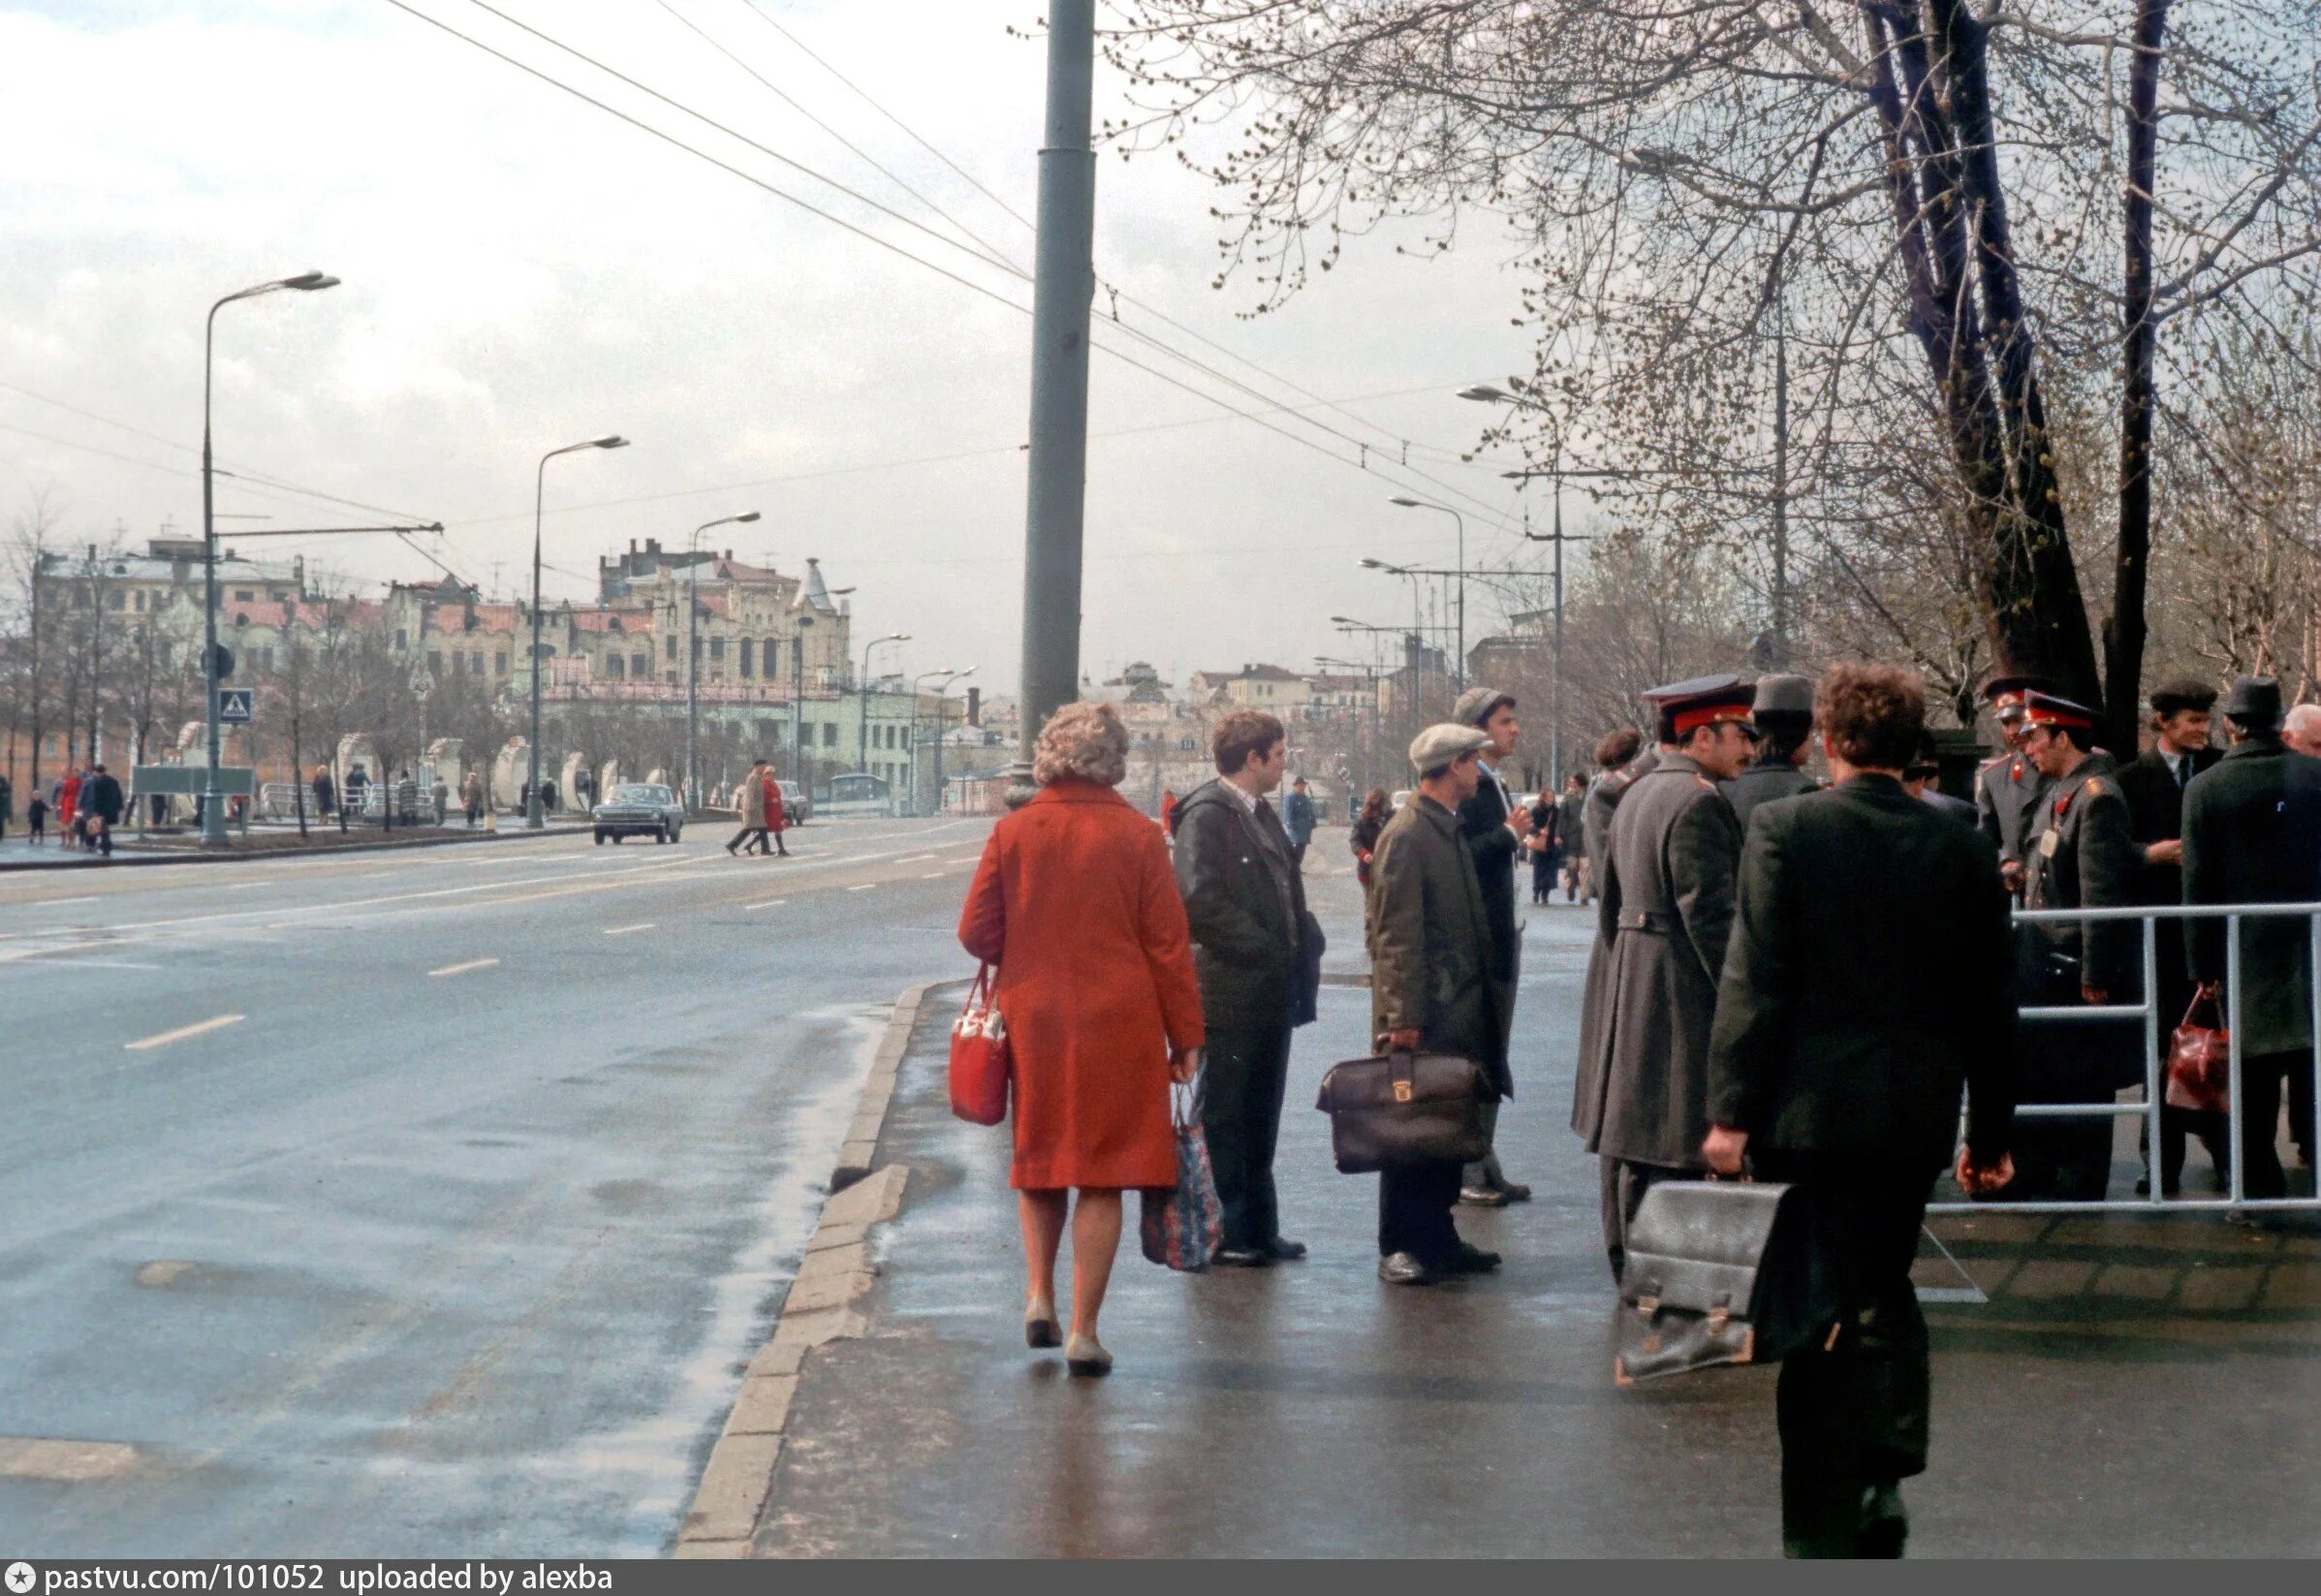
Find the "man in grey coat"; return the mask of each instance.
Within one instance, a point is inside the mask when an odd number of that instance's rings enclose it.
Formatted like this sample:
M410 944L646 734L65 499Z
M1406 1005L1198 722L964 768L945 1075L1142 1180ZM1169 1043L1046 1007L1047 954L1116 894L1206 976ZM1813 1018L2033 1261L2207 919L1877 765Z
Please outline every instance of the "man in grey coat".
M2027 851L2044 828L2038 810L2052 784L2024 750L2029 732L2024 699L2041 686L2035 677L2014 675L1994 677L1982 690L1997 724L2005 748L1977 771L1975 800L1979 826L1997 850L2003 884L2020 898L2028 871Z
M1473 728L1438 724L1421 733L1409 751L1419 788L1384 829L1373 856L1369 922L1374 1037L1383 1048L1456 1053L1484 1066L1495 1098L1508 1090L1499 985L1491 975L1494 942L1472 855L1460 834L1457 812L1481 780L1476 756L1489 739ZM1498 1267L1500 1257L1459 1239L1452 1217L1462 1178L1459 1162L1439 1160L1384 1169L1380 1181L1379 1276L1389 1284L1417 1286Z
M1658 1179L1698 1177L1707 1130L1707 1064L1717 991L1733 919L1742 832L1717 783L1737 775L1751 752L1750 689L1726 675L1657 689L1662 753L1653 769L1634 783L1614 816L1604 858L1596 956L1584 996L1573 1127L1603 1162L1602 1219L1607 1252L1616 1281L1624 1267L1626 1233L1647 1189Z

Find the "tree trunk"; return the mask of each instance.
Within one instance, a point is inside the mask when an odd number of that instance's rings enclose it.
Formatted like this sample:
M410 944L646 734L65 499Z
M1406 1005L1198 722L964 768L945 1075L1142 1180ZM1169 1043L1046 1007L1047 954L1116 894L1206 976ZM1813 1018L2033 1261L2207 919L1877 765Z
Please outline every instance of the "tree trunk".
M2104 725L2113 748L2125 751L2135 747L2140 714L2142 666L2147 639L2146 603L2151 532L2150 453L2155 406L2153 376L2156 331L2152 319L2152 250L2157 122L2156 102L2171 0L2139 0L2129 76L2128 142L2124 214L2124 286L2120 457L2118 479L2118 523L2112 610L2104 627L2105 683Z

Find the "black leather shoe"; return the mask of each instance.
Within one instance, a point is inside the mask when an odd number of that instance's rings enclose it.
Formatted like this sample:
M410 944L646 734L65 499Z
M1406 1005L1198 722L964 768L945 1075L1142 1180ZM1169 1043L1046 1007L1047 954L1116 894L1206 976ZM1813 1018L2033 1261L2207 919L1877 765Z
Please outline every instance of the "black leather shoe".
M1404 1251L1382 1257L1377 1267L1379 1280L1389 1284L1403 1286L1427 1286L1435 1283L1440 1276L1414 1254Z
M1497 1208L1507 1206L1511 1199L1501 1188L1483 1186L1467 1186L1460 1189L1458 1201L1469 1205Z
M1866 1493L1863 1511L1863 1528L1855 1553L1861 1559L1898 1559L1903 1555L1908 1534L1908 1521L1898 1485L1889 1483L1874 1486Z
M1499 1253L1480 1248L1462 1240L1442 1266L1443 1272L1460 1274L1477 1274L1489 1272L1499 1267L1503 1260Z
M1262 1248L1227 1247L1219 1250L1212 1256L1212 1263L1233 1267L1269 1267L1274 1261L1274 1254Z
M1524 1203L1532 1200L1532 1189L1528 1184L1502 1180L1497 1189L1501 1192L1509 1203Z
M1304 1259L1309 1252L1305 1243L1276 1236L1268 1242L1265 1249L1275 1261L1297 1261Z

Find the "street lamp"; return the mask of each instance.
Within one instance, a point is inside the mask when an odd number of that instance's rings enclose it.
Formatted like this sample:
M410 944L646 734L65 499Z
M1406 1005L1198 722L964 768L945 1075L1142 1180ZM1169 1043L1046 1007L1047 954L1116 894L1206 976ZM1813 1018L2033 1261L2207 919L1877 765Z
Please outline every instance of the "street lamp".
M686 814L699 815L701 807L697 762L699 654L698 624L698 552L701 534L721 525L756 522L761 515L754 510L704 523L693 532L688 548L689 593L688 598L688 664L686 750L685 754Z
M917 811L916 772L918 767L920 748L918 700L925 682L936 677L949 678L958 673L951 668L940 668L918 674L913 678L911 690L912 721L911 769L912 779L911 810L915 818Z
M866 771L867 729L867 703L869 688L869 661L871 653L879 646L911 641L908 634L894 633L867 642L863 651L862 671L858 680L860 713L858 742L858 770Z
M1402 578L1410 583L1413 606L1413 627L1424 631L1424 609L1421 594L1422 572L1369 557L1364 557L1359 562L1361 567Z
M211 430L214 325L217 312L227 304L283 290L313 292L338 286L341 279L317 270L266 282L224 297L212 304L205 319L204 391L204 438L202 451L204 588L204 659L206 770L202 807L202 844L205 847L225 847L227 836L219 775L221 750L219 648L216 620L219 603L213 483L214 471Z
M543 663L541 645L542 528L546 463L558 455L595 449L612 450L627 447L629 441L616 434L555 449L542 455L536 475L535 543L532 571L530 733L526 796L526 829L545 829L545 807L540 796L540 751Z
M953 675L938 687L938 713L934 767L937 819L943 814L945 794L943 763L944 742L947 730L947 696L949 687L975 673L977 666L970 666Z
M1464 553L1464 528L1463 516L1454 509L1437 503L1397 494L1388 501L1398 507L1431 510L1452 516L1458 526L1458 590L1457 594L1458 642L1456 676L1461 691L1465 685L1465 659L1466 576Z

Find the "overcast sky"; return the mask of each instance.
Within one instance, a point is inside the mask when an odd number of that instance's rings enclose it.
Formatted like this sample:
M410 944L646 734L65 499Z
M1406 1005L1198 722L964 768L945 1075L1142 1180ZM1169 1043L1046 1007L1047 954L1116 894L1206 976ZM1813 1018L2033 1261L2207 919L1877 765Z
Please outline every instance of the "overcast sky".
M574 99L379 0L58 0L0 5L0 517L49 487L72 539L198 530L202 313L224 292L312 267L342 276L344 287L233 305L219 316L215 431L220 461L448 524L438 557L503 595L527 580L535 461L549 447L616 430L635 447L557 460L549 470L548 595L587 596L596 555L650 535L680 546L702 520L755 508L766 519L706 540L789 570L817 554L832 586L856 586L857 641L903 630L912 671L974 664L992 692L1018 680L1029 319ZM1358 555L1450 564L1452 520L1385 504L1395 486L1099 354L1094 367L1082 668L1099 676L1145 658L1168 673L1359 650L1327 617L1407 618L1408 588L1355 567ZM1164 157L1099 164L1097 267L1109 283L1383 429L1324 413L1339 430L1455 451L1471 447L1484 416L1454 390L1529 367L1511 245L1469 231L1457 256L1422 262L1374 237L1288 310L1249 323L1250 284L1211 292L1218 232L1207 184ZM1008 34L1038 20L1036 0L762 0L766 12L1025 217L1033 214L1044 45ZM948 225L650 0L492 0L502 10L941 232ZM843 86L740 0L672 0L674 10L1014 261L1029 264L1031 232ZM613 82L461 0L410 3L1025 307L1030 287ZM360 579L418 578L432 568L390 540L279 541ZM367 517L223 484L219 509L304 527ZM1411 465L1512 513L1497 471L1418 454ZM1469 563L1503 563L1520 543L1472 512ZM1122 317L1220 366L1224 359L1126 306ZM1258 401L1172 363L1168 369L1247 410ZM1353 446L1279 416L1273 422L1343 457ZM1284 404L1304 401L1241 366L1228 368ZM1122 110L1106 74L1098 115ZM1470 636L1490 610L1473 595Z

